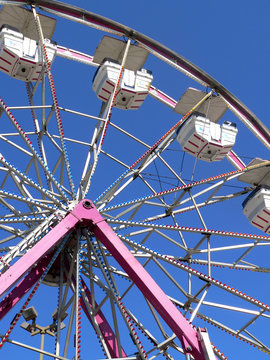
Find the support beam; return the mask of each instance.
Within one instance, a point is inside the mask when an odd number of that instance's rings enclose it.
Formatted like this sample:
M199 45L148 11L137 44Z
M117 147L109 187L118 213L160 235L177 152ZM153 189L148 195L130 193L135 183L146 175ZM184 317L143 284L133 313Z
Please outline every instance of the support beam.
M104 338L104 340L107 346L109 351L112 358L123 358L128 357L122 347L121 350L121 354L119 354L117 343L117 339L111 327L110 326L101 310L100 310L96 313L95 318L97 323ZM91 301L91 294L88 288L83 280L82 281L82 288L85 294L85 297L83 297L82 307L86 315L91 323L93 323L92 322L88 309L88 307L92 308ZM95 304L96 309L98 306L98 304Z
M132 254L103 218L90 200L83 200L58 224L22 257L3 274L0 279L0 295L4 294L44 256L60 243L64 237L79 227L86 227L99 239L136 285L142 293L180 340L186 354L190 354L197 360L205 360L196 332L150 275Z
M53 255L53 253L42 258L42 259L29 273L7 296L0 302L0 320L18 303L21 299L31 288L40 278L48 265Z

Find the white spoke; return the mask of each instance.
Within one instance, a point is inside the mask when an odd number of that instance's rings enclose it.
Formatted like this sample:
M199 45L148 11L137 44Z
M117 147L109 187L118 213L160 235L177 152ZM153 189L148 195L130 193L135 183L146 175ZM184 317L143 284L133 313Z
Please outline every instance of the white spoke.
M270 164L268 151L270 147L270 131L249 109L218 81L174 51L128 26L64 2L37 0L28 1L0 0L0 78L2 94L0 101L0 278L6 291L0 300L0 346L3 358L10 358L10 345L17 345L18 358L46 357L54 359L87 359L90 355L94 359L201 359L252 358L260 360L270 353L270 345L267 333L270 317L270 304L267 289L269 272L270 228ZM255 83L258 67L253 58L249 94L253 101L261 104L261 114L265 116L264 87ZM169 18L166 6L158 29L175 41L174 11ZM139 9L128 4L121 13L127 20L139 10L142 19L147 15L150 27L157 18L144 7ZM228 70L241 95L241 72L234 56L235 67ZM228 41L216 42L216 33L212 31L209 54L214 46L228 53ZM200 38L209 39L211 34L198 25L185 34L185 40L200 28ZM195 56L204 58L207 41L197 41ZM203 19L214 17L212 9L205 15L209 5L205 4L197 9ZM91 203L91 220L82 216L88 207ZM217 51L213 61L218 65L221 51ZM223 67L219 76L225 78L227 73ZM62 230L67 236L58 239Z

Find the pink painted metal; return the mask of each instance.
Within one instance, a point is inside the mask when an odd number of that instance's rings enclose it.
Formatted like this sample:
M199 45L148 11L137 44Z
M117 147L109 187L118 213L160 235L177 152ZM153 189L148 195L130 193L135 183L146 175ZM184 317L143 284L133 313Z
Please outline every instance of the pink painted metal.
M246 167L245 165L241 160L235 153L235 152L231 150L228 154L227 156L232 162L234 166L241 170L242 170Z
M185 352L193 355L196 360L203 360L204 356L200 347L196 332L163 291L145 269L137 260L105 221L95 207L91 209L93 225L90 229L94 234L103 244L126 272L142 293L146 297L156 310L177 336L181 342ZM190 345L185 347L184 339Z
M175 107L177 103L177 102L171 98L163 92L160 90L152 86L150 86L149 90L149 94L156 98L167 105L172 108L176 108Z
M72 231L79 225L85 225L88 220L88 223L90 219L85 217L87 213L87 211L83 206L81 202L80 204L57 225L38 242L22 257L3 274L0 279L0 296L4 295L20 278L24 275L45 255L50 251L67 235ZM83 210L85 210L86 214L85 215Z
M110 326L101 310L99 310L95 316L95 319L99 327L101 332L103 335L106 345L109 351L112 358L121 358L128 357L122 347L121 349L121 353L119 353L117 344L117 340L115 335L111 327ZM84 290L90 308L92 308L91 298L91 294L90 291L83 280L82 281L82 287ZM82 306L82 307L86 315L91 323L92 323L92 321L85 303L83 299ZM98 304L96 302L94 307L98 308Z
M31 288L40 278L48 265L53 255L54 254L50 254L43 257L39 263L34 267L32 269L26 277L0 302L0 320L18 303L21 299Z
M126 272L142 293L149 301L179 339L185 352L191 354L197 360L205 360L196 332L150 275L131 253L109 226L90 200L83 200L58 224L47 234L20 259L5 272L0 278L0 297L9 289L44 256L56 246L64 237L77 228L86 225L103 244Z
M131 28L127 27L109 19L79 8L73 6L68 4L52 2L47 0L32 0L31 4L36 5L44 11L53 12L73 20L83 19L85 24L92 25L107 29L116 35L120 35L128 36L132 33L133 40L144 45L150 49L155 53L162 56L176 64L185 71L201 81L203 83L207 84L208 87L216 90L241 116L245 124L248 124L254 134L258 135L261 140L269 146L270 146L270 132L262 122L243 104L231 93L213 78L196 66L178 54L159 43ZM28 2L25 0L9 0L10 3L20 3L25 6Z
M106 318L100 308L94 316L97 324L102 334L108 350L112 358L121 358L127 356L122 347L121 349L121 353L119 353L118 348L116 336ZM95 330L92 319L89 313L89 307L93 310L92 304L91 293L83 279L81 279L81 286L84 291L86 298L81 295L81 305L88 319L92 325ZM72 277L72 282L74 286L70 289L74 292L76 285L76 281L74 277ZM69 272L70 266L68 262L66 262L66 267ZM98 308L98 305L95 301L95 308Z
M87 54L71 49L58 45L57 46L57 55L68 58L68 59L75 60L88 64L92 64L93 62L93 57Z

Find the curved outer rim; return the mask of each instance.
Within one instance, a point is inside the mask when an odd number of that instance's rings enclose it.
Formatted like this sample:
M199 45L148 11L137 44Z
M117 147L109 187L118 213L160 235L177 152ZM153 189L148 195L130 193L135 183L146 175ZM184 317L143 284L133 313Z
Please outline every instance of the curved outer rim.
M38 6L41 10L52 12L57 12L59 16L69 17L73 17L95 26L101 26L113 32L129 37L142 43L184 68L199 79L205 82L210 87L219 93L233 106L246 117L251 123L256 125L263 135L268 143L270 144L270 136L269 131L254 114L231 93L214 79L206 73L181 56L166 47L146 36L132 29L106 18L81 9L73 6L50 0L43 0L21 1L9 0L8 2L0 1L0 3L20 4L23 5L30 4Z
M182 67L218 93L233 107L239 112L260 132L266 143L270 146L270 134L269 130L244 104L221 84L201 69L180 55L154 40L133 29L107 18L85 10L72 5L52 0L33 0L29 1L17 0L10 0L8 1L0 1L0 4L29 5L34 5L47 12L53 12L62 17L74 18L90 26L97 26L119 35L126 36L147 46L174 63Z

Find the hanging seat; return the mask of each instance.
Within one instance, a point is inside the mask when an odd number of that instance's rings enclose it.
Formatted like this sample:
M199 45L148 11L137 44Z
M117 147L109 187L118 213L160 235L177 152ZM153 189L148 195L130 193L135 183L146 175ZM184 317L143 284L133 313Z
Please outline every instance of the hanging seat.
M41 71L43 62L42 55L40 48L35 40L27 37L13 26L2 24L0 31L0 70L5 73L15 78L26 82L38 80L39 75ZM49 39L45 39L45 44L49 61L53 62L56 52L56 44Z
M153 79L151 72L145 69L133 71L134 70L124 69L118 88L114 102L115 107L126 110L136 110L141 106L149 92L149 88ZM120 72L121 66L119 62L115 60L106 58L98 69L93 79L93 88L98 98L104 102L110 101L109 100L117 83Z
M242 204L243 208L243 212L248 219L251 224L266 233L270 233L270 189L262 188L264 187L259 187L250 193L248 197L244 201Z
M236 124L226 121L221 125L210 121L204 114L195 111L184 124L178 130L177 140L180 144L184 151L202 160L210 162L222 160L230 151L235 143L237 133Z

